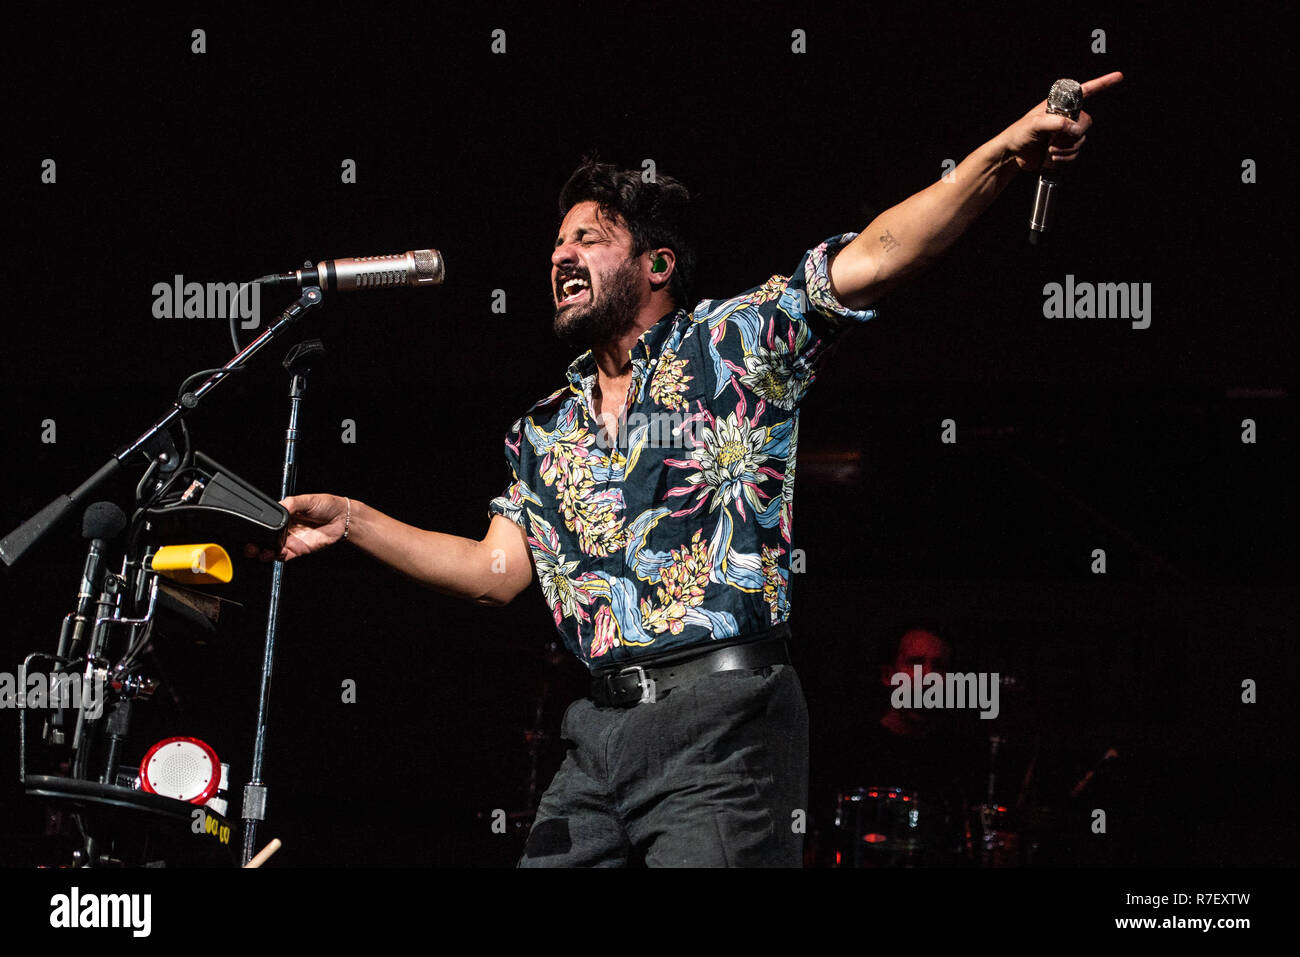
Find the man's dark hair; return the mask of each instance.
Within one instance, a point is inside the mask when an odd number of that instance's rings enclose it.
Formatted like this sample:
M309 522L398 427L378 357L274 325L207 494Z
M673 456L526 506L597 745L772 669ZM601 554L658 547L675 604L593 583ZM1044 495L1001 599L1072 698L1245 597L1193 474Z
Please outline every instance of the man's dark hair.
M631 233L634 256L656 248L670 248L675 253L676 261L668 292L676 308L688 308L693 304L690 298L696 262L696 254L690 235L690 193L681 182L670 176L656 174L653 182L643 182L640 171L621 169L586 155L559 194L560 221L574 206L585 201L595 201L603 214L618 221Z

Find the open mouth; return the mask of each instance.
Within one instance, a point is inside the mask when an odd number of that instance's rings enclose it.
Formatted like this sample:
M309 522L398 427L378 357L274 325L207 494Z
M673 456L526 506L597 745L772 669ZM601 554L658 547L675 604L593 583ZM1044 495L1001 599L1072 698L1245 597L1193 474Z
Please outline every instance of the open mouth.
M590 286L587 280L577 277L571 277L559 284L557 295L557 306L565 306L577 303L590 295Z

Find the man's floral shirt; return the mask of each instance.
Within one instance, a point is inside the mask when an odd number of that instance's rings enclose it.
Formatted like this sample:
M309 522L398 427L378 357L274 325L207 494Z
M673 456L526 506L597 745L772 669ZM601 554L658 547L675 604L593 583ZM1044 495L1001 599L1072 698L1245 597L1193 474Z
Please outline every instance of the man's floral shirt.
M655 655L762 631L789 617L792 507L800 404L832 339L848 325L875 317L875 310L851 311L834 299L829 278L829 260L857 234L847 233L806 252L790 279L779 275L733 299L701 301L693 311L675 310L645 332L631 350L632 376L627 407L618 435L610 440L594 413L595 362L590 350L570 363L567 385L533 406L513 425L504 443L513 481L490 505L490 513L507 516L525 530L542 592L566 646L591 668L601 670Z

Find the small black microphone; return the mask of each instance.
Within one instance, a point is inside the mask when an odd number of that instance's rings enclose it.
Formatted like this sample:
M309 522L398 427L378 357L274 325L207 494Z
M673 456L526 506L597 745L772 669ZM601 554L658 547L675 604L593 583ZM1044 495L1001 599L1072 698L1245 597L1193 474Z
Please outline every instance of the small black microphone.
M1040 243L1045 232L1050 229L1055 213L1055 206L1061 183L1061 170L1043 169L1040 173L1030 219L1029 242L1036 245ZM1047 113L1067 116L1073 121L1078 119L1083 97L1082 87L1078 82L1070 79L1059 79L1053 84L1047 99Z
M76 619L69 649L59 647L59 656L63 658L69 650L76 652L89 626L90 613L99 596L104 572L104 560L109 542L120 534L127 525L126 515L120 507L111 502L97 502L87 508L83 516L82 537L90 542L77 598Z
M424 249L405 252L403 254L324 260L316 265L286 273L264 276L255 281L269 287L288 285L298 288L316 286L326 291L351 291L400 287L421 287L442 284L444 277L444 263L439 250Z

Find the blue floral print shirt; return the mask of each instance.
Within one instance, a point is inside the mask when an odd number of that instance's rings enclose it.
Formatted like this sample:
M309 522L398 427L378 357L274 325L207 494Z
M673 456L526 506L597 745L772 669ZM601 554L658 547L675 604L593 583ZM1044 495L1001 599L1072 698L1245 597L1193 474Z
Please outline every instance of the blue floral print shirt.
M525 530L542 592L565 645L592 669L604 670L654 655L760 632L789 617L792 508L800 404L831 342L844 327L875 317L876 310L850 311L832 294L828 262L856 233L832 237L805 254L790 278L777 275L739 296L669 313L641 336L631 350L632 376L625 413L617 436L607 437L594 413L595 360L590 350L568 366L568 384L534 405L509 429L504 445L513 480L490 504L490 513L505 515Z

